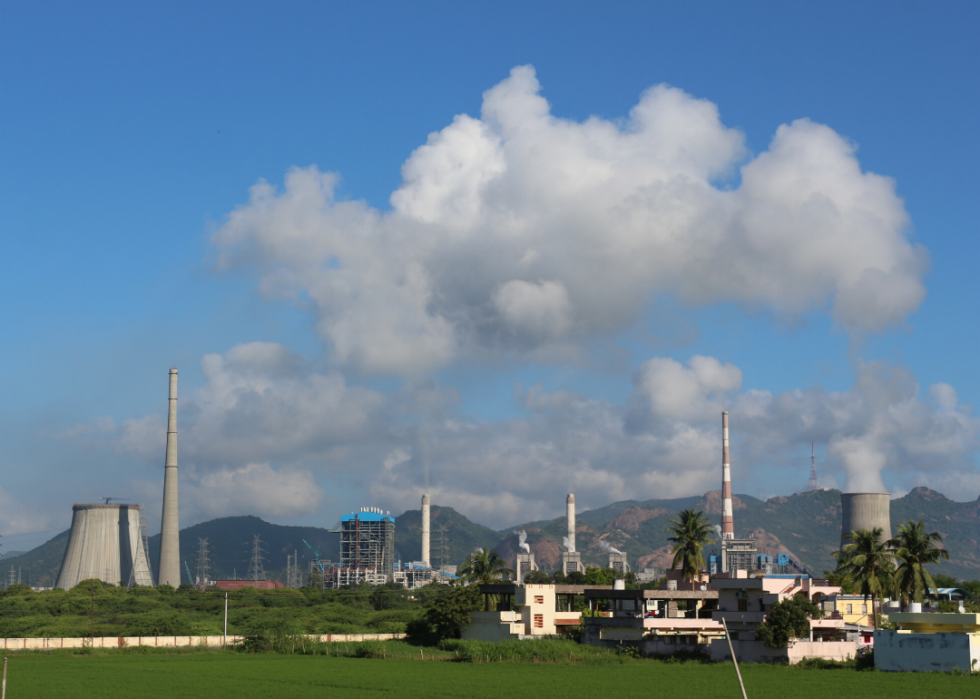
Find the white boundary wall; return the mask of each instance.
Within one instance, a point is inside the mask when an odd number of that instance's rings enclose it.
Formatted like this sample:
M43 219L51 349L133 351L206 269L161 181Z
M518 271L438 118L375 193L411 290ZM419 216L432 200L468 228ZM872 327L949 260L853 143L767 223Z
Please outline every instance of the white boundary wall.
M856 656L857 646L854 641L813 642L805 641L791 641L789 647L784 649L771 649L764 646L761 641L743 641L733 640L732 645L739 662L788 662L788 664L796 664L805 658L844 661ZM712 640L710 647L710 658L715 662L732 660L727 639Z
M162 647L221 647L225 641L230 645L242 639L242 636L230 635L226 638L220 635L214 636L183 636L64 638L3 638L3 650L42 650L62 648L113 648L143 646ZM314 634L301 636L307 640L322 642L356 642L378 640L395 640L404 638L405 634Z
M875 666L878 670L900 672L904 671L925 672L936 671L949 672L956 668L963 672L980 672L980 633L967 633L947 632L914 634L887 630L877 630L874 635L874 656Z

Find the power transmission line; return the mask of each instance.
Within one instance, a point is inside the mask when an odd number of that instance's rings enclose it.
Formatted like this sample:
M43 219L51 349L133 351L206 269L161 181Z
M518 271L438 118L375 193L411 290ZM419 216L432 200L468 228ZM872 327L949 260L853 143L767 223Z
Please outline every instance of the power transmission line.
M445 568L450 557L449 548L449 540L446 536L447 530L443 528L432 532L438 535L435 544L434 549L431 555L439 560L439 568Z
M249 571L249 575L255 581L266 578L263 564L265 559L262 555L264 551L261 547L262 543L259 534L253 535L253 543L251 561L251 565Z
M198 543L196 569L196 584L200 585L202 590L206 586L211 574L208 538L199 538Z

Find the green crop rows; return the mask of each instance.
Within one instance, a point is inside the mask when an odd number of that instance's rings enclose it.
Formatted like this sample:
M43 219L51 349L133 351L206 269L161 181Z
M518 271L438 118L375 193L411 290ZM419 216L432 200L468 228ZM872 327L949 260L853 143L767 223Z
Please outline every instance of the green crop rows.
M116 651L103 655L74 656L58 653L16 653L10 655L8 698L41 697L113 699L136 696L146 699L182 697L245 699L253 697L293 698L342 696L348 699L397 696L437 699L441 697L506 697L536 699L553 696L568 699L614 696L618 699L686 696L737 697L741 696L732 665L625 659L608 662L449 662L450 653L430 651L425 660L398 658L381 659L218 652L150 654ZM745 664L742 669L749 697L783 699L823 696L873 697L935 695L948 698L980 696L980 677L936 674L893 674L842 669L809 669Z

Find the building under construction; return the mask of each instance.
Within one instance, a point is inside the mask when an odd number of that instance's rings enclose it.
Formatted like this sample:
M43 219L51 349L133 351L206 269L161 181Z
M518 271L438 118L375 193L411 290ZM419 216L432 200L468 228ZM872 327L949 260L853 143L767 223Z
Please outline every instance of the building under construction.
M360 512L342 516L338 532L341 536L339 564L331 566L324 566L323 572L325 587L334 589L350 585L358 585L362 583L383 584L394 579L394 543L395 521L394 517L378 508L364 507Z

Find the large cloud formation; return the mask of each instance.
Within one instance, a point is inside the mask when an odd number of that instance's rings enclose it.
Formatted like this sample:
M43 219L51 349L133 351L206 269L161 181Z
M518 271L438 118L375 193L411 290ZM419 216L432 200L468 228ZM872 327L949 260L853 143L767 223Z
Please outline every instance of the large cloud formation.
M712 357L694 356L683 362L664 357L652 357L635 370L630 398L620 405L569 392L545 392L540 386L517 387L515 397L525 415L501 420L482 420L459 414L453 393L428 381L409 384L390 396L347 385L334 374L320 373L277 344L251 343L202 359L207 381L181 402L181 472L191 518L245 513L282 516L314 511L324 499L315 474L332 481L356 476L365 482L374 503L395 511L417 506L421 491L481 522L501 527L561 513L566 492L575 492L584 507L601 506L617 500L679 497L720 487L720 411L730 410L733 435L732 457L736 491L755 494L775 471L796 471L801 489L806 483L808 460L799 447L815 441L823 454L819 467L826 484L862 491L883 491L881 468L888 467L898 487L926 484L952 494L980 491L980 476L972 464L980 436L980 421L947 384L932 385L922 399L915 377L904 367L875 362L860 365L853 387L837 393L816 388L778 393L744 388L741 369ZM121 449L142 454L157 468L165 446L163 415L125 422L116 438ZM160 494L156 482L138 493L153 502Z
M399 449L371 482L371 493L391 506L414 507L423 485L421 461L429 463L432 496L484 521L510 525L560 514L566 492L573 492L586 509L620 500L680 497L721 487L720 412L730 410L733 437L732 456L735 491L759 495L775 473L796 472L799 491L806 486L810 458L800 447L814 441L823 452L819 466L824 484L850 491L887 492L880 473L887 466L899 488L925 484L948 493L973 498L980 489L980 475L973 464L980 441L980 421L947 384L932 385L921 400L914 376L903 367L874 362L860 366L854 386L838 393L816 388L779 393L743 388L741 370L711 357L694 356L684 363L668 358L651 358L634 372L632 394L624 406L564 392L547 393L536 387L518 390L518 398L531 416L496 422L444 420Z
M362 202L336 200L337 175L310 168L290 170L281 191L263 181L253 186L248 203L233 211L212 237L220 268L252 268L266 293L313 303L319 315L318 329L338 364L363 373L414 374L442 366L461 356L472 358L510 352L540 359L564 357L583 339L620 331L635 322L653 294L669 294L690 305L729 301L791 317L826 308L849 332L869 332L900 323L922 303L926 254L907 240L908 217L890 179L862 171L851 144L828 127L804 119L779 127L767 151L749 159L740 132L722 125L716 105L662 84L647 91L622 123L593 117L581 123L553 117L532 68L525 65L485 93L480 119L461 115L416 150L402 168L403 184L391 197L391 212L382 212Z
M427 372L455 363L492 368L494 360L561 361L580 358L591 340L614 337L636 325L655 297L668 296L687 306L728 302L790 318L823 311L857 336L899 324L922 303L927 256L908 240L909 219L890 179L862 171L852 145L828 127L803 119L778 128L767 151L752 157L740 132L722 125L716 106L665 85L651 88L622 122L593 118L577 123L552 116L531 67L520 67L485 94L480 118L460 115L410 155L388 212L335 196L339 176L310 167L290 170L281 190L263 181L212 235L218 268L255 273L263 293L314 308L328 368L315 367L277 343L248 343L202 358L204 384L181 404L181 455L194 508L212 515L249 511L277 516L315 510L325 497L317 482L361 479L375 504L397 511L417 505L420 492L488 524L502 526L559 514L567 492L575 492L585 508L618 500L678 497L717 488L720 478L719 412L731 411L736 491L758 494L776 470L798 469L801 488L808 472L801 445L819 444L824 482L851 490L884 490L883 468L897 488L922 484L974 496L980 485L975 459L980 423L951 387L940 383L921 394L915 377L906 368L877 362L858 363L850 390L802 389L780 393L744 387L742 371L723 357L649 358L635 369L631 396L621 404L535 387L517 387L515 417L489 421L466 414L453 387L440 386ZM101 425L116 435L119 449L158 460L163 451L163 416ZM414 377L388 393L349 382L354 374Z

